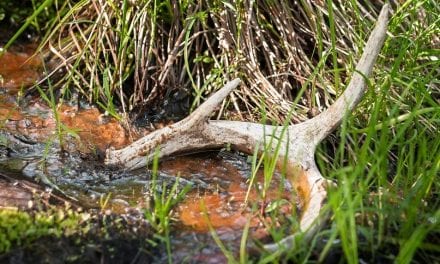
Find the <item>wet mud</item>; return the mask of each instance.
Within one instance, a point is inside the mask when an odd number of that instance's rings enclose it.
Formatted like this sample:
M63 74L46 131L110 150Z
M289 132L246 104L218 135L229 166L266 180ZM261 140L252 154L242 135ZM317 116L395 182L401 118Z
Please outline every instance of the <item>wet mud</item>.
M226 262L225 258L210 234L215 231L232 252L238 253L243 228L250 227L249 248L255 248L254 240L270 241L270 232L282 225L293 227L300 212L301 201L297 201L293 189L280 173L276 173L265 197L261 197L264 178L262 169L257 172L254 184L249 188L252 173L250 159L247 155L233 151L221 150L184 156L177 156L162 160L159 167L157 178L154 184L158 189L152 191L153 181L151 167L131 172L103 166L102 155L107 147L120 148L150 131L139 129L127 131L115 120L103 114L95 107L80 108L77 104L58 104L55 112L39 96L23 95L23 90L37 82L41 75L41 63L37 57L32 57L30 49L10 52L0 57L0 157L0 172L6 176L0 179L0 208L13 207L26 210L32 202L36 192L51 197L47 190L57 191L58 196L88 210L108 211L117 215L136 215L141 218L151 205L153 192L167 193L175 183L181 191L187 186L191 189L173 211L172 246L174 262L186 260L203 263L207 261ZM166 255L157 255L157 262L166 261ZM287 234L293 230L278 230Z

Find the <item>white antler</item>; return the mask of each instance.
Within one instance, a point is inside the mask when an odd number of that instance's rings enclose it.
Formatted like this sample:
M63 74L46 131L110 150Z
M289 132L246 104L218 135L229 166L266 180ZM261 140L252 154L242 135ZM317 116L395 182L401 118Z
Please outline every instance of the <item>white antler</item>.
M135 169L144 166L152 160L156 148L159 147L159 157L167 156L177 153L186 152L198 149L205 149L223 146L227 144L247 153L253 153L255 146L263 146L266 136L273 136L275 142L270 146L274 149L279 140L281 141L279 154L287 157L290 178L293 182L297 192L306 203L303 209L300 225L302 231L308 230L309 235L320 226L316 223L326 196L326 182L320 173L314 161L314 155L316 147L334 128L338 126L347 112L354 109L362 97L366 89L366 82L385 40L390 10L388 5L384 5L377 21L376 25L367 42L362 55L347 87L343 94L325 111L319 115L305 122L285 128L277 126L270 126L246 122L228 121L211 121L207 119L227 95L240 84L239 78L229 82L225 86L213 95L188 117L175 124L160 129L119 150L107 149L105 164L117 165L130 169ZM291 246L294 241L293 237L287 237L280 245L287 246ZM267 245L267 250L275 250L280 246L276 245Z

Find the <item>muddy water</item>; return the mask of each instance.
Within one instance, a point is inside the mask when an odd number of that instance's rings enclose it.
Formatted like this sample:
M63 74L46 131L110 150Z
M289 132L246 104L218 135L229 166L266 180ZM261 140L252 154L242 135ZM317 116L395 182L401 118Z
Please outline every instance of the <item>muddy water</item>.
M109 211L119 214L142 214L151 207L152 192L167 193L176 182L179 191L190 185L190 190L173 211L173 221L172 244L174 261L190 260L197 262L215 261L220 262L227 261L212 238L211 231L215 230L223 242L234 252L238 253L243 227L250 226L250 241L257 238L261 242L270 240L270 232L277 230L281 233L291 233L292 229L280 230L279 225L290 227L289 222L295 223L300 201L294 202L292 187L282 179L282 175L276 173L266 197L262 197L261 188L264 176L261 170L257 172L252 188L248 188L252 171L248 156L240 153L223 150L186 156L178 156L162 160L159 167L156 185L158 189L152 190L152 171L147 168L132 172L105 167L102 162L102 153L109 147L120 148L149 131L127 131L117 122L93 107L80 108L78 103L57 105L57 114L40 98L33 96L21 96L26 87L36 82L41 75L41 64L36 57L30 57L31 51L24 49L8 53L0 57L0 135L0 173L23 176L55 189L70 197L83 207ZM26 204L27 193L21 194L13 185L2 195L10 199L16 196L21 204ZM60 135L57 124L57 118L63 126ZM0 203L3 207L9 201L3 199ZM1 186L10 186L3 182Z
M35 83L41 75L42 71L42 64L41 59L37 56L32 56L36 47L35 45L24 45L11 48L10 52L4 53L0 58L0 87L11 92L15 92L23 87L27 87Z

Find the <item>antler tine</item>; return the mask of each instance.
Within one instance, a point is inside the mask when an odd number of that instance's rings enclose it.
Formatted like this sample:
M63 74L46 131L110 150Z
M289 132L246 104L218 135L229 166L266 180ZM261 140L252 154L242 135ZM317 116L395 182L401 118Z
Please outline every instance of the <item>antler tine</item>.
M375 26L366 44L362 55L358 62L358 63L347 87L341 96L328 109L317 116L301 124L301 125L315 127L313 134L315 135L314 140L315 145L319 144L323 139L327 136L340 124L346 113L352 111L357 105L365 93L367 80L371 73L376 60L383 45L386 35L390 12L390 8L388 4L385 4L382 8Z
M227 96L240 84L241 80L237 78L231 81L230 81L223 87L215 93L210 97L195 110L188 118L186 122L191 122L191 124L197 124L208 119L214 111Z
M205 144L197 144L194 140L202 141L207 139L201 139L202 132L207 120L213 112L228 94L240 84L240 79L235 79L229 82L222 88L214 94L195 111L186 118L174 124L155 131L123 148L124 149L115 150L111 148L106 150L106 158L104 162L108 165L118 165L132 170L146 165L150 161L155 149L159 146L162 150L159 154L160 157L172 154L176 152L181 152L187 149L194 149L196 145L201 148L206 145L213 145L208 142Z

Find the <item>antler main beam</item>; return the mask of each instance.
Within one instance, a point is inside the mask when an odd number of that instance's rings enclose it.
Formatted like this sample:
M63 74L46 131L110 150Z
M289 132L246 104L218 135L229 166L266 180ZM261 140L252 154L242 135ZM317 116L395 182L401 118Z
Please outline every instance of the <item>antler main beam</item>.
M236 79L229 82L206 101L188 117L174 124L155 131L120 150L108 149L106 155L105 163L109 165L118 165L131 170L139 168L150 162L156 148L160 149L160 157L171 155L177 153L199 149L224 146L226 144L230 144L240 149L249 150L251 153L257 142L262 142L265 135L280 135L282 127L264 125L246 122L224 121L212 121L208 120L212 113L229 93L239 85L240 80ZM385 39L388 20L389 8L386 4L380 13L377 23L368 40L363 53L349 84L340 98L324 112L314 118L300 124L289 126L288 131L283 138L283 148L288 150L289 158L296 162L313 157L315 147L339 124L347 111L353 110L362 97L366 88L366 79L371 73L374 64ZM298 146L305 146L312 151L307 151L309 155L304 155L304 147Z

